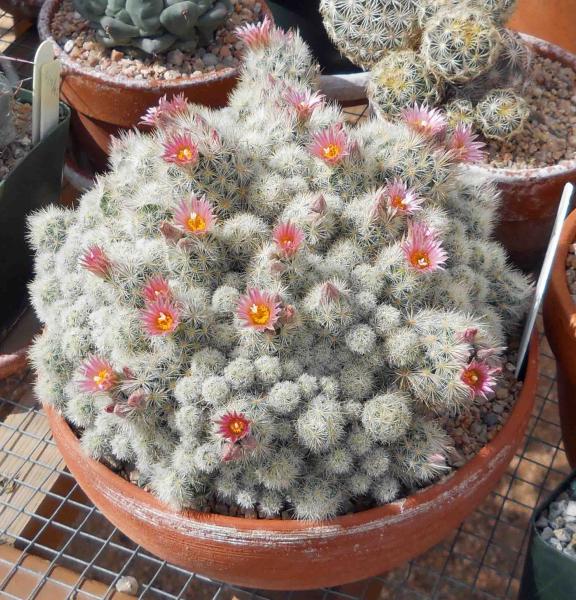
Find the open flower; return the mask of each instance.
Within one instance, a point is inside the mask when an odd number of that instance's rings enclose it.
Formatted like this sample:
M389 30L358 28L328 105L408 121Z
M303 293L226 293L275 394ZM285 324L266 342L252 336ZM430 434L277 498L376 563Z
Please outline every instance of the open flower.
M168 283L164 277L160 276L156 276L149 279L143 289L142 293L146 303L152 303L159 299L170 300L172 299L172 293Z
M471 126L460 124L455 129L447 141L447 147L453 157L458 161L468 163L482 162L485 158L486 154L484 150L485 146L483 142L479 141L477 135L473 132Z
M378 195L378 207L383 208L381 203L385 203L385 207L389 214L393 216L399 213L406 215L410 215L420 209L423 199L419 197L415 191L407 186L404 182L399 179L395 179L385 186Z
M236 28L235 31L236 35L250 48L264 47L269 45L274 27L270 18L266 15L260 23L250 23Z
M152 336L160 336L167 335L173 332L180 323L179 311L173 302L163 298L159 298L153 302L149 303L141 313L142 320L147 333Z
M92 356L83 363L82 367L83 377L79 383L82 390L89 393L102 392L109 392L118 382L118 376L113 369L110 362L97 356Z
M195 235L201 235L205 234L211 230L215 222L215 218L211 204L204 198L199 199L194 197L182 200L174 212L174 222L176 226L187 233Z
M341 125L334 125L334 126L314 134L312 143L309 148L313 155L321 159L329 165L335 165L342 161L347 156L350 154L350 144L347 136Z
M273 330L279 318L281 307L276 295L268 292L263 292L253 288L248 290L247 294L241 297L238 301L237 316L243 321L245 326L252 328L258 331Z
M402 249L410 267L421 272L431 272L442 268L447 259L447 255L431 229L425 225L418 223L414 223L410 225L407 237L402 244Z
M431 109L424 105L420 105L416 104L411 108L404 109L401 115L408 127L420 134L426 137L432 137L440 134L444 132L447 126L447 121L444 115L437 109Z
M112 263L102 248L97 245L92 245L84 252L80 259L80 266L101 278L107 278L110 274Z
M273 230L273 239L279 251L279 253L285 257L291 257L298 251L304 240L304 232L297 226L289 221L287 222L281 223Z
M173 163L182 166L194 165L198 161L199 153L196 145L189 134L184 133L182 134L176 134L169 136L163 144L164 150L162 157L166 162Z
M490 367L487 363L475 360L472 360L461 373L461 379L470 389L474 397L480 396L485 398L487 394L493 392L496 385L496 380L494 376L501 369Z
M300 121L303 122L308 121L313 113L318 107L323 105L325 96L317 92L304 91L300 91L294 88L288 88L284 95L284 98L289 105L294 109Z
M235 411L228 411L219 420L215 421L218 426L218 433L227 440L233 443L236 443L249 435L251 428L251 422L243 413L239 413Z
M166 95L159 99L158 106L150 107L141 119L140 124L158 128L167 125L171 119L188 111L188 102L183 93L173 96L169 101Z

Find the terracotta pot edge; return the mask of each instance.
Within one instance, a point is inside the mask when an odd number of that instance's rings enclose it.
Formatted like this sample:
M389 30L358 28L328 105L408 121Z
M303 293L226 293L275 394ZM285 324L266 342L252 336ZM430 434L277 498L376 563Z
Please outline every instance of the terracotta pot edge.
M445 494L450 494L456 487L469 485L470 480L477 479L491 461L497 461L499 456L508 456L509 446L508 439L515 438L517 431L517 424L523 422L524 413L531 410L532 400L535 394L538 372L538 340L535 333L531 341L527 373L521 393L506 423L493 440L484 446L475 457L446 480L432 485L396 502L350 515L345 515L326 521L290 521L247 519L190 510L179 512L171 510L151 494L115 474L100 462L88 457L83 459L90 462L92 470L104 481L112 481L114 485L105 487L117 490L120 496L134 498L137 503L145 504L149 510L175 518L179 515L183 518L190 519L199 525L228 528L238 531L257 531L282 534L293 533L300 536L307 531L315 535L323 536L336 529L341 534L345 534L347 529L354 530L371 525L374 521L394 518L429 502L433 502ZM64 418L51 405L43 405L49 420L57 443L73 448L77 452L82 452L79 441Z

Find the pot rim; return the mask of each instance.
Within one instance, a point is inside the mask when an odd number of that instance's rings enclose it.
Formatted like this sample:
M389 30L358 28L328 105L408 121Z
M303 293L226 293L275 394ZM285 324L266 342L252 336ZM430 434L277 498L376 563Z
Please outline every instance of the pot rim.
M142 504L159 516L164 515L186 519L205 532L219 530L223 535L233 529L235 538L246 543L259 544L271 534L285 534L288 544L290 539L332 538L344 534L355 534L385 523L395 518L406 518L406 512L413 511L415 515L428 505L445 496L458 495L458 490L467 489L487 469L486 465L495 460L505 451L510 451L504 440L514 436L514 431L530 403L530 398L535 390L538 374L539 343L536 331L531 339L527 371L520 394L502 429L470 461L446 478L397 501L356 513L339 516L332 519L319 521L266 519L254 519L202 512L191 509L179 511L170 508L150 493L119 476L102 463L86 455L83 459L91 464L90 469L96 473L95 481L98 486L113 489L117 500L131 498L133 507ZM61 414L51 405L42 403L51 423L56 423L59 435L65 437L67 446L74 446L81 453L80 441Z
M38 34L42 41L51 40L57 58L61 61L63 67L64 75L78 76L89 79L115 87L137 90L164 91L169 92L175 88L182 89L202 86L221 81L237 78L239 74L239 67L227 67L218 71L209 72L193 78L187 77L180 77L170 80L151 80L147 79L139 80L118 75L113 76L103 71L97 71L90 67L84 67L70 57L53 37L51 31L51 21L64 0L45 0L40 11L37 23ZM262 11L271 18L273 18L265 0L261 0Z
M576 175L576 157L555 164L542 167L533 167L520 169L496 167L481 163L464 165L466 171L490 176L495 181L510 184L519 183L528 180L541 180L564 175L573 171ZM576 55L552 43L531 35L519 32L522 38L537 54L548 56L576 72Z
M561 311L567 316L570 322L570 316L576 314L576 304L573 300L569 290L566 272L566 261L570 245L576 242L576 207L569 215L564 223L551 277L550 286L554 286L557 293Z

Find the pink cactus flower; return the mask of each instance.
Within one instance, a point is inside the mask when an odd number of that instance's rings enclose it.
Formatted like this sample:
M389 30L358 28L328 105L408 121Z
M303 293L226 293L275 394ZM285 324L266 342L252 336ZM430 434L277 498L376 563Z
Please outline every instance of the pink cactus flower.
M154 302L159 299L172 300L172 292L165 278L161 276L156 276L149 279L143 289L142 293L146 303Z
M474 397L485 397L494 391L496 384L496 380L494 376L501 369L490 367L487 363L475 360L472 360L463 370L461 374L461 380L470 388L471 392Z
M110 362L97 356L92 356L84 362L82 366L83 378L79 383L80 387L83 391L91 393L102 392L109 392L118 382L118 377L111 365Z
M252 328L258 331L273 330L279 318L281 307L276 295L268 292L263 292L253 288L247 290L247 294L241 297L238 302L237 315L246 327Z
M150 107L142 118L139 124L157 128L167 125L175 117L188 111L188 102L183 93L173 96L169 101L166 95L159 99L158 106Z
M174 224L179 228L189 234L198 235L203 235L209 232L213 227L215 223L215 216L211 204L204 198L198 198L194 197L182 200L174 212Z
M327 303L336 301L341 297L341 292L337 286L329 281L324 283L321 289L321 297L322 301Z
M186 133L172 134L163 144L164 150L162 157L166 162L175 164L179 166L189 166L197 163L199 156L198 148L190 135Z
M295 88L288 88L284 95L284 99L295 111L299 121L304 122L308 121L316 109L324 104L325 97L321 94L317 92L303 91L296 90Z
M256 448L257 444L256 439L250 434L237 443L232 442L230 441L225 444L222 450L222 462L232 462L240 459Z
M287 304L282 306L281 313L279 318L281 325L290 325L296 321L297 315L296 309L293 305Z
M163 298L159 298L153 302L150 302L141 313L142 322L147 333L152 336L162 336L170 334L176 329L180 322L179 310L174 303Z
M410 225L407 237L402 244L402 249L409 266L415 270L425 273L432 272L442 268L447 259L447 255L431 229L424 225L418 223L414 223Z
M447 121L444 115L437 109L422 105L415 104L412 108L405 109L401 115L408 127L420 134L426 137L433 137L442 134L446 129L447 125Z
M310 211L318 215L322 215L326 213L327 209L327 203L325 198L323 194L319 193L314 200L310 207Z
M408 187L404 182L399 179L395 179L385 186L378 195L377 205L381 206L381 202L385 202L385 206L388 213L393 217L397 214L410 215L420 209L423 201L414 190Z
M252 23L236 28L235 32L238 38L244 42L249 48L253 49L261 47L265 47L269 45L271 40L274 27L270 18L266 15L260 23Z
M447 141L447 148L456 161L467 163L472 163L481 162L485 160L486 153L484 149L486 144L478 140L478 136L473 132L471 126L459 124Z
M287 222L281 223L273 230L273 239L281 255L285 257L292 257L300 248L304 240L304 232L297 226L289 221Z
M475 340L476 336L478 333L478 328L476 328L470 327L472 328L467 328L464 332L460 333L459 337L463 341L467 343L471 343Z
M321 159L329 165L334 166L341 162L344 158L350 154L350 145L348 137L341 125L336 125L314 134L312 143L310 146L310 150L313 155Z
M235 444L250 434L251 430L251 422L244 414L234 411L227 411L216 423L218 426L218 433L227 440Z
M184 236L183 232L179 228L175 226L171 223L167 221L163 221L159 227L160 232L165 238L168 241L175 243L179 242Z
M97 276L105 279L105 278L109 277L112 267L112 263L101 246L96 245L92 245L82 254L80 261L80 266L86 269Z

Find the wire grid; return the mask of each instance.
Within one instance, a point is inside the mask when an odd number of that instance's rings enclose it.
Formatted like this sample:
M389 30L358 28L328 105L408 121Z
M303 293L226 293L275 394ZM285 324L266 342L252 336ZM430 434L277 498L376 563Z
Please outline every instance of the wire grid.
M0 415L18 414L17 425L11 425L6 418L0 425L0 439L4 440L0 461L4 490L0 495L0 520L4 517L4 525L0 533L5 544L11 544L17 551L14 558L6 559L0 551L0 597L10 599L68 598L99 599L115 597L115 585L122 576L131 575L139 581L138 598L172 600L377 600L498 600L516 598L523 564L528 533L528 521L534 508L570 471L561 445L555 384L555 364L546 341L542 338L540 379L536 404L525 442L496 489L476 511L445 541L406 565L380 577L339 588L302 592L276 592L254 591L216 582L160 560L132 542L108 522L86 497L58 458L54 461L54 445L47 426L38 434L38 425L30 432L30 423L46 422L38 404L27 406L13 398L28 392L32 377L5 382L0 405ZM29 491L30 502L14 506L15 489ZM23 531L15 532L12 525L24 518L29 522ZM7 460L20 465L12 473L3 472ZM27 451L24 455L17 450L19 440L25 440ZM65 582L62 567L77 575ZM44 499L38 509L35 501L37 493ZM35 479L32 483L28 474L33 471ZM42 557L42 561L30 562L34 557ZM6 511L12 511L11 518L6 520Z

